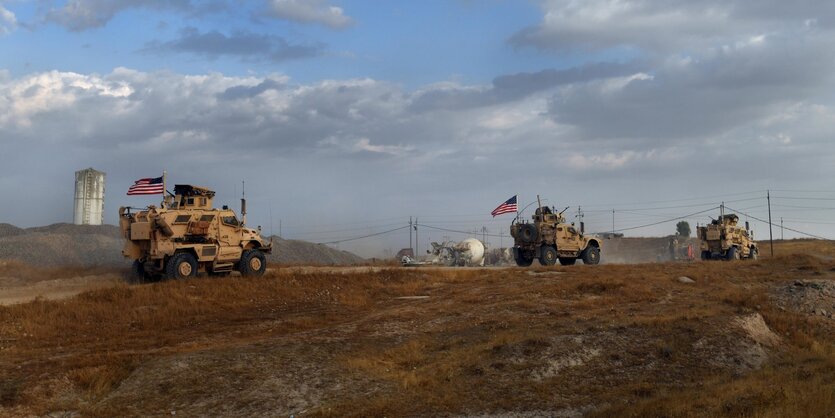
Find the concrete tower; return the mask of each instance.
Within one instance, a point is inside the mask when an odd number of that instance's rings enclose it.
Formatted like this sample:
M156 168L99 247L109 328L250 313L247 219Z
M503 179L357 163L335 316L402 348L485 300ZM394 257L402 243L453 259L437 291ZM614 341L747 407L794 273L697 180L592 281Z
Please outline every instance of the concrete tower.
M75 172L75 194L74 217L74 224L79 225L100 225L103 223L104 213L105 173L95 170L92 167Z

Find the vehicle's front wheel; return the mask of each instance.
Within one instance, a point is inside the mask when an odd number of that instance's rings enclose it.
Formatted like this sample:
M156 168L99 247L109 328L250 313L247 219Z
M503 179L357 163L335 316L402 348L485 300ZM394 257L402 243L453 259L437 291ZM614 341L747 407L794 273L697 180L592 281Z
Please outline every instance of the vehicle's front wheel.
M189 253L177 253L169 260L166 266L166 274L169 279L184 279L198 276L197 275L198 267L197 261L193 255Z
M740 259L740 255L739 250L735 247L731 247L727 252L727 260L738 260Z
M758 249L754 247L750 248L749 259L753 260L757 260L758 258Z
M539 260L542 265L546 266L550 266L556 264L558 256L557 257L557 252L555 248L551 246L542 246L540 251L540 255Z
M585 264L590 265L594 265L599 264L600 260L600 250L598 247L590 246L583 252L582 259Z
M261 276L265 273L267 265L266 258L263 252L253 249L243 251L243 253L239 265L239 270L242 276L247 277L256 277Z

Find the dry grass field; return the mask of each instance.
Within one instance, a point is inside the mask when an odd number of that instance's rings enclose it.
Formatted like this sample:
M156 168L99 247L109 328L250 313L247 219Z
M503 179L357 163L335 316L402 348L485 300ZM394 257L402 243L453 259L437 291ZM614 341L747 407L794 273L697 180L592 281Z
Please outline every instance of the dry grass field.
M636 264L517 269L295 268L270 270L264 278L208 278L137 285L116 283L59 300L41 299L0 307L0 416L476 416L481 417L602 416L679 417L702 416L787 417L833 416L835 405L835 260L835 246L817 241L792 241L778 244L775 257L757 261ZM65 277L115 274L111 272L38 270L14 263L0 267L0 276L40 282Z

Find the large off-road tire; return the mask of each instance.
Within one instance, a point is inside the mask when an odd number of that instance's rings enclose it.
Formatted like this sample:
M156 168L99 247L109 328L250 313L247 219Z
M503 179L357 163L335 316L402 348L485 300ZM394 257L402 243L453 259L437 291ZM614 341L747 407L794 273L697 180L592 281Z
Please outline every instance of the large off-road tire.
M566 266L575 264L578 258L562 257L559 260L560 264Z
M711 260L712 258L711 252L709 251L702 251L701 254L701 259L705 261Z
M758 249L754 247L753 246L750 250L749 257L747 257L751 260L757 260L758 258Z
M539 262L544 266L551 266L556 264L558 257L556 249L551 246L545 245L541 247L540 252Z
M537 228L535 224L521 224L518 234L520 240L525 243L533 243L537 241L538 237L538 232Z
M523 252L517 249L514 249L514 258L517 266L522 267L527 267L531 265L533 261L533 257L529 258L524 255Z
M198 268L198 264L196 259L191 253L177 253L169 259L165 267L166 275L168 279L185 279L195 277L197 276Z
M599 264L600 260L600 248L593 246L588 246L584 252L583 250L582 259L584 264L589 265L595 265Z
M247 277L257 277L261 276L265 273L267 265L266 258L263 252L253 249L245 250L242 255L239 264L239 270L242 276Z
M135 260L132 265L130 272L126 276L127 281L130 283L141 283L147 280L149 276L146 272L144 267L144 263L139 260Z
M740 259L740 255L739 251L736 247L732 247L728 249L726 256L727 260L738 260Z

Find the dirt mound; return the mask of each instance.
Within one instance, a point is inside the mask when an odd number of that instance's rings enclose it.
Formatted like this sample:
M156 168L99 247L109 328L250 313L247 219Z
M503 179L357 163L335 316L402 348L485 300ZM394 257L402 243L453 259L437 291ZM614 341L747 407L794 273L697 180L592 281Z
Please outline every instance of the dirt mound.
M0 238L4 238L4 237L20 235L25 233L24 230L13 225L6 223L0 223Z
M35 227L25 229L26 233L62 234L73 236L84 235L102 235L117 238L121 237L118 227L113 225L78 225L66 223L58 223L45 226Z
M780 307L784 309L787 308L797 312L829 318L835 318L835 281L824 279L818 280L796 280L779 288L775 293L775 297ZM820 273L818 270L814 273Z
M354 265L364 263L366 260L350 252L334 249L323 244L319 244L296 240L286 240L275 235L273 238L273 253L268 257L269 261L280 264L302 264L325 265Z

